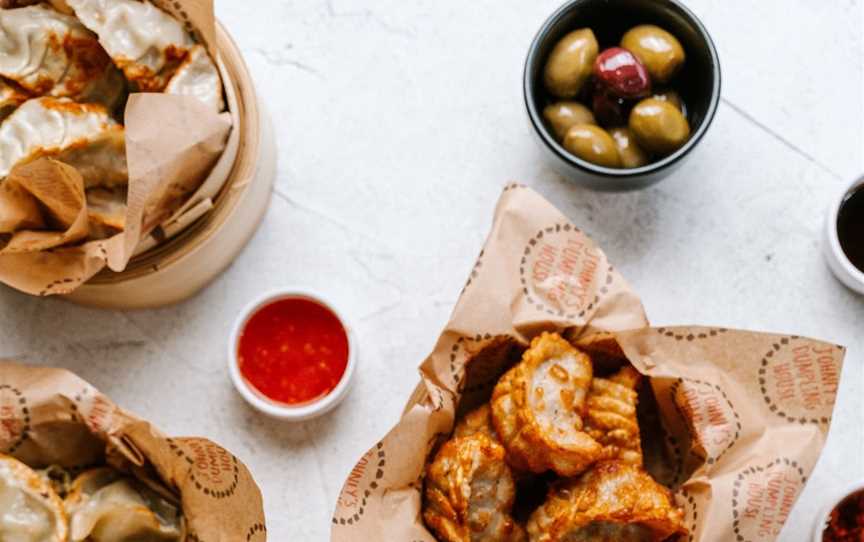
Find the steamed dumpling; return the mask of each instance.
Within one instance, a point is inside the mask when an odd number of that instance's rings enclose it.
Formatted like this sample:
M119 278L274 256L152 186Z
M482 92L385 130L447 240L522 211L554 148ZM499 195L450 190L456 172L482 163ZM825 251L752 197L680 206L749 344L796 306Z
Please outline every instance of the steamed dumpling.
M76 19L42 4L20 8L0 10L0 75L15 83L32 96L42 96L71 97L79 101L97 101L113 107L125 87L122 78L99 43L96 36Z
M0 539L4 542L66 542L68 534L67 525L62 503L50 484L27 466L12 457L0 455Z
M201 45L195 45L187 58L178 69L166 88L164 93L196 97L218 113L224 107L222 86L220 76L205 47Z
M125 148L124 129L112 119L104 107L93 104L78 104L66 99L46 98L32 99L22 105L0 125L0 179L6 178L14 166L44 156L50 156L76 167L82 173L86 187L123 185L128 182Z
M99 41L118 67L123 71L127 79L141 91L150 92L162 92L168 84L171 78L195 44L180 22L149 2L136 0L66 0L69 5L83 24L98 35Z
M183 535L182 518L178 508L136 480L124 476L111 468L100 468L84 472L76 479L64 504L69 517L71 542L144 542L179 541Z

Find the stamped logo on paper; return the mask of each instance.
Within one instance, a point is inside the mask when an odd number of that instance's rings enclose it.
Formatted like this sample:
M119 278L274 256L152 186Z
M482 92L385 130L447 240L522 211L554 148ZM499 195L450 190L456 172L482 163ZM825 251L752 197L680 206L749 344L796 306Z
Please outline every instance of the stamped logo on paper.
M332 523L338 525L352 525L359 521L367 509L368 500L373 491L377 489L383 478L386 465L386 455L383 442L378 442L375 447L369 450L353 468L338 498L336 513L332 519Z
M206 495L216 499L224 499L233 495L239 483L239 460L223 448L209 441L202 439L183 439L169 439L169 445L176 455L185 459L190 466L189 479L196 489Z
M3 453L12 454L20 447L29 434L31 421L27 399L18 389L3 383L0 387L0 449Z
M74 400L73 408L91 432L101 435L107 434L114 421L114 415L116 406L108 400L105 396L91 388L85 388L73 398Z
M751 466L739 472L734 483L732 499L733 529L738 542L754 542L764 540L774 540L779 534L806 480L803 468L795 461L785 458L778 458L762 466Z
M538 310L554 316L570 319L583 318L594 309L613 281L613 268L606 263L600 252L583 233L569 223L552 225L539 231L526 245L520 265L520 282L527 302Z
M695 535L700 516L698 503L693 495L685 489L682 488L676 495L676 503L684 509L684 523L687 527L689 533L687 539L688 542L695 540Z
M267 538L267 533L266 526L262 523L255 523L248 529L245 538L246 542L265 542Z
M462 290L463 294L479 276L483 265L483 260L485 253L485 248L479 254L472 269L468 279Z
M716 463L739 439L742 428L739 414L725 392L719 385L696 379L679 379L669 390L670 398L676 409L691 431L692 438L705 450L705 462L710 465Z
M779 339L761 359L758 381L764 400L770 411L789 422L803 424L828 424L838 389L843 349L839 346L829 345L792 336Z

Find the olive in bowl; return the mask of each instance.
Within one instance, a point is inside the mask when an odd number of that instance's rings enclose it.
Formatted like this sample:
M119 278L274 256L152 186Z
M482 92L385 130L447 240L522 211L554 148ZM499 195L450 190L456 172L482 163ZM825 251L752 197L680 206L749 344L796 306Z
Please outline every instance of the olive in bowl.
M702 139L714 117L720 98L720 66L715 47L703 24L678 0L570 0L548 19L535 37L526 60L523 85L527 112L535 135L553 166L566 177L581 185L598 190L631 190L651 186L677 169ZM579 70L571 69L570 74L580 74L579 79L558 79L554 87L548 84L548 60L557 58L567 47L559 44L572 35L593 36L598 47L580 47ZM570 111L588 109L595 119L564 122L551 114L560 109L565 102ZM619 153L617 161L604 153L610 140ZM585 140L604 143L588 152ZM592 65L590 75L586 78L588 60ZM567 96L560 94L559 88L567 88ZM569 131L579 129L568 139Z

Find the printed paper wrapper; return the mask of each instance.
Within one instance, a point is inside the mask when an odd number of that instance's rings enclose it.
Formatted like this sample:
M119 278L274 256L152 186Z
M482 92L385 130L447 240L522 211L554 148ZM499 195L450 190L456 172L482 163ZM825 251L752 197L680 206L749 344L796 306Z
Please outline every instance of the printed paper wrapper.
M107 239L72 246L57 244L51 247L11 253L0 252L0 282L29 294L44 296L70 293L106 267L118 272L124 270L141 242L165 220L170 219L184 201L199 203L205 199L202 194L195 193L224 150L232 124L230 113L215 113L195 98L164 94L141 93L129 95L124 117L127 161L129 175L125 231ZM215 19L212 0L155 0L155 4L182 22L188 31L207 47L213 59L219 59L215 46ZM18 200L0 192L0 212L7 213ZM5 220L0 216L0 227Z
M266 530L261 493L246 466L228 451L206 439L186 437L168 438L149 423L123 410L92 386L66 370L31 367L8 360L0 360L0 452L11 455L34 468L56 465L71 469L79 469L107 463L146 480L157 480L179 497L187 524L187 542L266 541Z
M498 205L491 232L450 319L431 354L420 367L421 380L397 425L365 454L350 473L339 496L332 522L332 542L395 540L435 541L421 520L423 473L431 451L452 431L454 419L487 400L498 378L518 359L531 338L543 330L557 331L574 340L602 331L613 332L630 362L649 378L661 423L651 430L643 425L647 469L675 492L677 503L685 510L690 541L774 541L813 468L826 440L845 351L842 347L799 337L699 327L649 328L640 301L592 241L539 195L521 185L508 185Z

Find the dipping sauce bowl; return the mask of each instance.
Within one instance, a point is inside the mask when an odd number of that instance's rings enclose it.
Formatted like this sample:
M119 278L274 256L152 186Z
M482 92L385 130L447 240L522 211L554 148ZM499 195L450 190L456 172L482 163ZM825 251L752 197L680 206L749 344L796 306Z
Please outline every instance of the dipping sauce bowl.
M854 291L864 295L864 270L855 264L864 266L864 195L864 175L851 182L832 203L828 211L825 226L825 239L823 245L823 251L827 264L836 277L845 285Z
M864 539L864 482L857 482L835 496L817 517L817 521L813 534L812 542L856 542Z
M290 288L264 294L248 305L241 313L234 325L228 345L229 374L236 389L252 407L270 416L291 421L304 421L321 415L333 409L347 394L356 370L356 348L351 329L339 311L320 294L307 289Z

